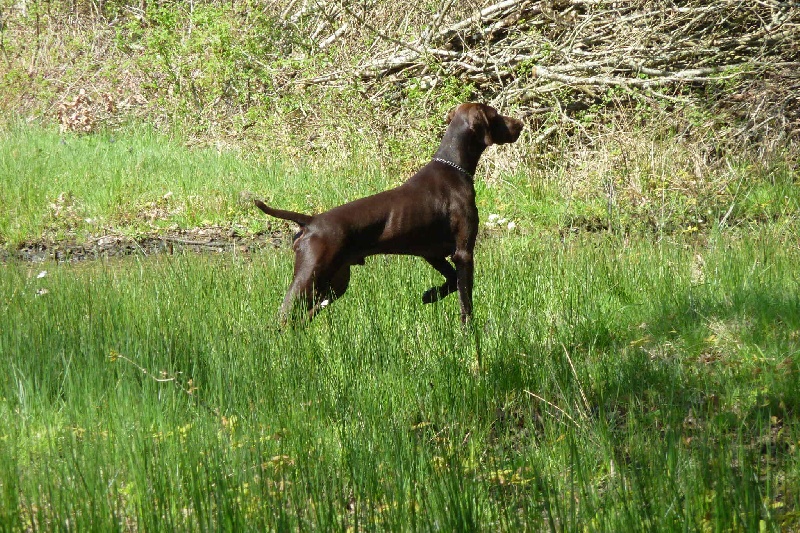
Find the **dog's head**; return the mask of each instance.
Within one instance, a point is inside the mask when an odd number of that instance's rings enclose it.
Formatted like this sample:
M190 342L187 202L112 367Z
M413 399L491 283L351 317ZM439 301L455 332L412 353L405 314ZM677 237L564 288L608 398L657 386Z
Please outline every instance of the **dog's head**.
M501 115L495 108L481 103L463 103L449 112L445 120L448 125L456 121L462 122L486 146L497 144L513 143L518 139L524 126L520 120L510 117Z

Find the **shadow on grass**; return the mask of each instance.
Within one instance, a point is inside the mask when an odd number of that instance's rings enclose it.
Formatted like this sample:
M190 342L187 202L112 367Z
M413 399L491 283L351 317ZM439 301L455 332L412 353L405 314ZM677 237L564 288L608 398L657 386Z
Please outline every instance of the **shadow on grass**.
M772 287L740 287L728 294L712 292L701 286L687 288L646 311L610 318L584 319L568 332L556 333L554 340L520 334L496 347L498 355L487 359L485 371L486 395L495 399L497 424L512 429L554 414L560 418L590 416L605 419L613 429L630 423L631 418L654 429L691 426L709 420L721 431L745 425L752 436L770 426L770 418L787 419L800 414L800 299L797 294ZM510 406L504 398L520 396L520 390L535 399L531 407Z

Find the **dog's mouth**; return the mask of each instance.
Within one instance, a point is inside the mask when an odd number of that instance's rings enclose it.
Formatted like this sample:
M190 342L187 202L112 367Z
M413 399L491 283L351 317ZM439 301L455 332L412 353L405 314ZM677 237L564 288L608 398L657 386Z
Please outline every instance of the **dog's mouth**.
M497 144L514 143L519 137L524 127L524 123L517 119L510 117L503 117L504 131L502 135L498 135Z

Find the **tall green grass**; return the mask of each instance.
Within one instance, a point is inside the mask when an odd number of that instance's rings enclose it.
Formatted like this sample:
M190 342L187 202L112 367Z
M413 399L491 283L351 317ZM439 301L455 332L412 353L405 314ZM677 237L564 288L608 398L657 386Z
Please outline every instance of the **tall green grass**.
M0 127L0 243L13 245L32 240L86 240L89 236L120 232L136 235L153 231L213 225L237 226L244 231L256 231L264 227L264 216L253 206L252 197L256 196L290 209L317 212L384 189L393 184L379 172L380 167L349 154L326 166L324 172L312 164L298 166L284 163L270 150L244 157L239 153L208 148L189 149L177 142L146 128L87 136L61 135L56 131L14 124ZM407 176L393 176L398 184Z
M355 270L350 291L306 327L280 330L275 315L292 270L289 252L217 256L178 255L76 265L2 263L0 274L0 519L3 529L198 530L352 529L357 530L784 530L798 527L800 507L800 379L800 253L791 234L766 228L754 235L712 234L707 242L631 240L605 235L484 238L477 255L476 316L472 332L460 327L456 297L428 307L420 303L421 292L438 281L434 272L415 258L374 258Z
M246 153L230 148L188 147L149 128L132 126L124 130L90 135L61 134L51 129L14 123L0 126L0 244L8 251L24 243L84 242L105 235L149 236L156 233L219 225L245 237L278 222L267 218L252 205L253 196L281 207L313 214L399 184L429 159L435 147L416 146L413 154L376 153L359 132L338 153L319 155L311 145L301 158L290 159L266 137L260 149ZM631 170L611 157L600 158L586 153L577 162L570 159L536 166L515 165L508 175L501 171L504 160L542 159L521 142L488 151L476 182L477 205L484 219L493 212L514 222L521 231L563 231L574 228L667 236L683 232L702 233L719 226L748 228L759 224L796 225L800 195L797 170L790 164L791 152L777 152L764 169L746 156L726 158L728 171L709 176L698 190L686 186L682 163L692 160L690 147L679 145L662 155L662 141L651 140L657 132L644 129L621 146L608 145L609 152L628 154L637 164L636 180L631 181ZM646 191L645 200L631 191ZM657 160L650 160L654 153L661 154Z

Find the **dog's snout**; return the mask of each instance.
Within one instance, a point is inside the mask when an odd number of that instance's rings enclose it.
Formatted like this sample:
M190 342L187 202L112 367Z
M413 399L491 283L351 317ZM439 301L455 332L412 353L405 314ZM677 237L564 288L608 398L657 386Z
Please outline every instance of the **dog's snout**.
M502 116L502 123L501 132L499 132L495 135L497 144L513 143L518 139L524 127L524 123L522 121L512 117Z
M506 117L505 122L506 122L506 126L510 133L512 138L511 141L512 142L516 141L519 137L524 127L524 123L520 120L510 117Z

